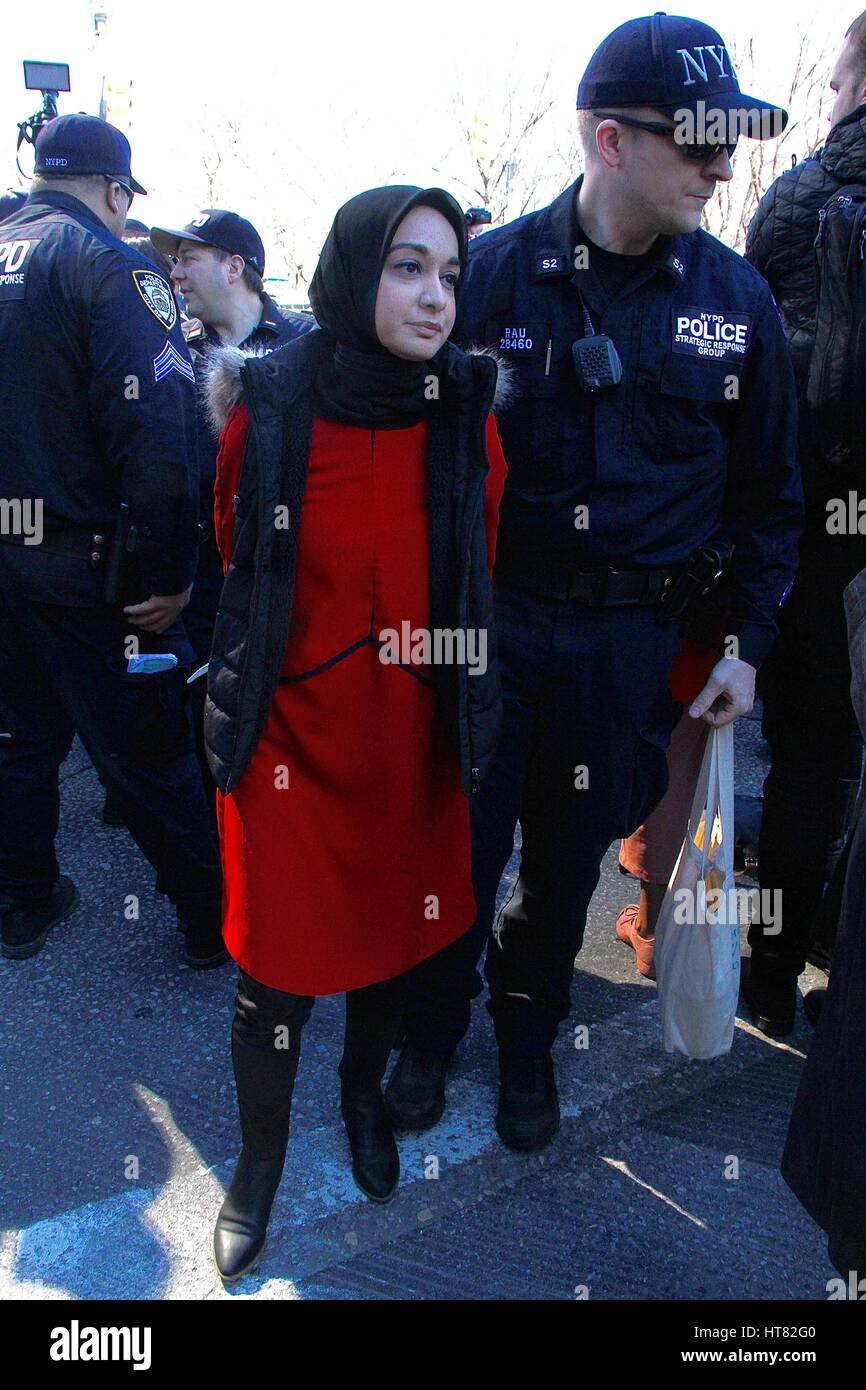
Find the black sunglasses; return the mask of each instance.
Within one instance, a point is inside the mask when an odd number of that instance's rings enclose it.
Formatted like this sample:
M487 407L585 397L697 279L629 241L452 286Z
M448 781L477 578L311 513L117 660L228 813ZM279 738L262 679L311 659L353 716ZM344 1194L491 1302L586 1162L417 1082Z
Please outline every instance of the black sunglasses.
M738 146L736 141L731 144L708 142L675 140L678 150L688 159L705 165L713 161L722 150L731 160ZM670 138L675 138L677 127L665 125L661 123L607 112L593 111L594 116L604 119L613 119L620 123Z
M135 195L134 190L127 184L114 176L103 175L107 182L118 184L124 191L127 195L128 199L128 206L131 205Z

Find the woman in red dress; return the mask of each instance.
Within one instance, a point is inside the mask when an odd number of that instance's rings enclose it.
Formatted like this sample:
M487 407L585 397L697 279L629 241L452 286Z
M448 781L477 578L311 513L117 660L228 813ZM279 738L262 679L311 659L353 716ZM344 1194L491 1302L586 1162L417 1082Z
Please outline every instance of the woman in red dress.
M285 1157L301 1030L317 996L346 991L346 1032L341 1068L341 1105L357 1184L372 1201L389 1201L399 1180L399 1159L380 1084L400 1024L410 969L466 932L474 920L467 795L478 785L495 739L498 702L489 577L505 467L491 410L498 371L490 358L464 354L448 342L466 250L465 222L458 204L443 191L396 187L362 193L339 210L309 291L319 328L265 359L246 359L229 348L212 367L210 399L222 432L216 488L216 533L227 571L210 666L206 734L215 778L224 869L224 936L241 972L231 1041L244 1146L214 1231L215 1262L226 1282L246 1274L260 1254Z

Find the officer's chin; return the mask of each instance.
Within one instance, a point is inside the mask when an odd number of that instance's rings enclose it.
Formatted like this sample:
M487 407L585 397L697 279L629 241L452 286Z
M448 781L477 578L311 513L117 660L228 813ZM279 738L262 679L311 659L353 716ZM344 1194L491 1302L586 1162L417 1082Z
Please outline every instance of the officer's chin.
M672 235L684 235L694 232L701 226L703 213L705 204L696 199L690 205L682 208L678 208L671 218L671 225L667 234Z

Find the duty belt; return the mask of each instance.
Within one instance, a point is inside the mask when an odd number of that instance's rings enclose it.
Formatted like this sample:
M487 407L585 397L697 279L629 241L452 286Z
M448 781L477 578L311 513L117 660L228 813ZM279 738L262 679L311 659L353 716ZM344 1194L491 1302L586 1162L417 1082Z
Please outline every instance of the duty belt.
M547 556L540 564L537 556L530 559L501 555L496 562L494 578L545 599L560 603L573 602L592 607L608 607L632 605L654 606L677 575L681 567L649 569L620 569L602 566L579 568L572 562Z

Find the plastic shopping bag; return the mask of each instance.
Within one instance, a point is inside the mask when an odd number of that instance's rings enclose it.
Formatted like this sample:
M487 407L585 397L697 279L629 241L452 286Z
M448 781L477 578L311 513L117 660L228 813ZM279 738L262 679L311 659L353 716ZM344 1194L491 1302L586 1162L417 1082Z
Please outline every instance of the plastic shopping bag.
M734 839L733 724L712 730L701 768L686 837L669 883L656 928L654 958L657 978L664 1047L667 1052L679 1051L694 1059L709 1059L731 1050L739 988L740 956L738 897L733 872Z

